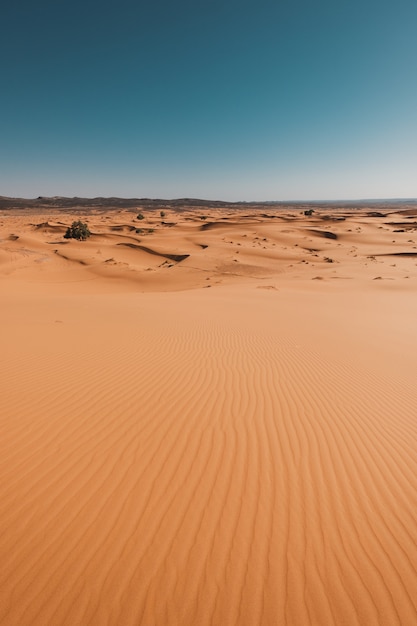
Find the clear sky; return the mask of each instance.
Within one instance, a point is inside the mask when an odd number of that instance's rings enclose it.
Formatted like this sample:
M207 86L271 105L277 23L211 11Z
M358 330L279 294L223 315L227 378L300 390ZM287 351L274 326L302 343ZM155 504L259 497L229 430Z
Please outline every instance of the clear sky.
M149 197L200 197L231 200L340 199L398 197L417 197L417 0L141 0L9 0L3 4L0 55L1 74L0 195L31 197L42 195Z

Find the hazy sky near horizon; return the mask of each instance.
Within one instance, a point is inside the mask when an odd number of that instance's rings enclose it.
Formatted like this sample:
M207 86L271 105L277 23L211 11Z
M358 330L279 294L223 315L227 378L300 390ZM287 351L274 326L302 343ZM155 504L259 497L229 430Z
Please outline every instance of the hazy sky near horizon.
M417 197L417 0L195 0L103 1L10 0L2 10L1 65L3 92L0 102L0 195L31 197L42 195L149 197L198 197L233 200L260 200Z

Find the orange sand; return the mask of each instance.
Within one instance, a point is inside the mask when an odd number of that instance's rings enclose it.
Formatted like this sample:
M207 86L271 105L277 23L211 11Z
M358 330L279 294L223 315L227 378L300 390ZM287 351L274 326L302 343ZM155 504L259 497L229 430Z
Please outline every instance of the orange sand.
M0 624L7 626L336 626L417 625L417 217L410 212L372 217L367 210L319 212L308 218L298 211L203 211L168 212L162 225L158 212L148 212L140 223L133 211L33 214L22 211L0 211L0 430ZM94 235L86 242L64 241L65 227L78 217L87 221Z

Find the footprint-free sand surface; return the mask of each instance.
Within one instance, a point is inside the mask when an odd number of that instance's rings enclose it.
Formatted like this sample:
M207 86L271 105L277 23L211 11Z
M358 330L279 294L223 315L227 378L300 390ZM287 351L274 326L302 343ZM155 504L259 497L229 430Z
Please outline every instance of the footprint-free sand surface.
M295 210L205 210L197 208L184 211L146 212L140 222L132 210L77 212L0 210L0 623L5 626L413 626L417 620L417 211L317 210L310 218ZM92 235L85 243L62 238L74 218L88 222Z

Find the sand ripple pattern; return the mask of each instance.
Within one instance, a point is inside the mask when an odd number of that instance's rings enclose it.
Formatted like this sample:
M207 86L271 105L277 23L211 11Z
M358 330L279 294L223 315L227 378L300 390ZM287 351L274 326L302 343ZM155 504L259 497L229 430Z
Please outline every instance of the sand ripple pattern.
M84 625L107 626L231 626L320 625L403 626L417 623L417 497L416 390L402 381L371 372L352 358L333 356L297 328L284 325L277 296L261 295L267 312L253 323L254 304L218 306L213 296L194 309L183 297L164 295L120 303L119 331L103 299L90 305L88 321L31 328L18 346L4 336L7 359L1 360L0 433L0 560L0 623L9 626ZM94 315L101 315L102 327L94 326Z

